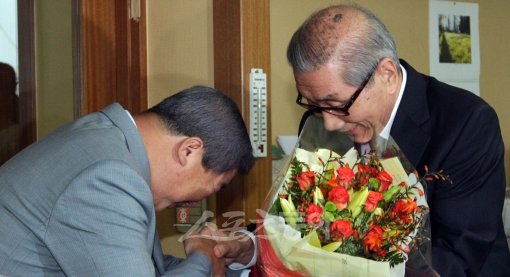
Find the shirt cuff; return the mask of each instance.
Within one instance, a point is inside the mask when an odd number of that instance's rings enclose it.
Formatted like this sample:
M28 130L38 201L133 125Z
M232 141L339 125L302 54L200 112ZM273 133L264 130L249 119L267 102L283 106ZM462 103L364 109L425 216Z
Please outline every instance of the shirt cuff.
M228 266L229 268L233 270L237 270L249 268L254 265L255 265L257 259L258 253L258 247L256 241L255 235L253 233L243 229L237 231L235 231L234 234L239 233L243 233L249 236L252 241L254 245L254 253L252 258L248 264L244 265L240 263L233 263Z

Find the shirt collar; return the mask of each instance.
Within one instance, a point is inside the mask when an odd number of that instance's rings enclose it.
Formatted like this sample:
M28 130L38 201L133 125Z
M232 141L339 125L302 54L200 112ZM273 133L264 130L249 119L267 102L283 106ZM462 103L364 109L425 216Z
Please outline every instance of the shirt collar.
M125 111L135 126L137 126L135 121L134 120L134 119L128 110L125 110Z
M385 139L388 139L390 135L390 131L397 111L401 101L404 91L406 84L407 78L407 74L405 69L401 64L400 67L402 71L402 83L400 89L399 94L387 124L386 125L379 135L381 137Z

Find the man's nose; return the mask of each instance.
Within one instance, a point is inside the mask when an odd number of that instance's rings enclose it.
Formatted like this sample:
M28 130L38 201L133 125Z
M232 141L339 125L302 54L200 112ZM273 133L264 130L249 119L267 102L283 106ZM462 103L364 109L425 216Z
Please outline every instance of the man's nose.
M342 120L341 117L333 115L323 111L322 114L323 121L325 129L328 131L335 131L340 129L344 126L345 122L345 121Z

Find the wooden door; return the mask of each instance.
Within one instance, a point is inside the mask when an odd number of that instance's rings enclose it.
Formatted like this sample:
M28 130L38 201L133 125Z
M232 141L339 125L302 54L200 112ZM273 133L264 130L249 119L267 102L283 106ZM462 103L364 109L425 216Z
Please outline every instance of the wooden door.
M113 102L118 102L132 114L147 109L146 39L146 27L145 0L73 0L74 37L73 58L75 77L75 112L77 116L96 111Z

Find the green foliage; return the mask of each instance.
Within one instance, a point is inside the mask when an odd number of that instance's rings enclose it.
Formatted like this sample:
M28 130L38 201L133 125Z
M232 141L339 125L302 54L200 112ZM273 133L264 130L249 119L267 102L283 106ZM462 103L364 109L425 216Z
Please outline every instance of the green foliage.
M353 225L354 228L358 229L359 235L360 236L362 237L368 230L370 226L371 213L367 213L363 211L358 217L354 220Z
M353 237L349 237L349 238L345 240L342 244L335 252L341 253L354 256L363 256L363 248L362 244L357 241L354 240Z
M394 267L396 265L405 261L405 257L404 256L401 252L397 251L390 251L387 256L390 262L390 267Z
M281 207L280 201L275 201L268 212L269 214L277 216L281 215L281 214L283 211Z
M380 183L378 179L372 177L372 178L369 179L369 183L368 188L369 190L378 191L379 189Z
M329 201L325 203L325 210L331 212L335 212L337 210L336 205L332 202Z
M440 62L447 63L459 63L468 64L472 62L471 51L471 39L470 35L446 32L442 32L440 36Z

